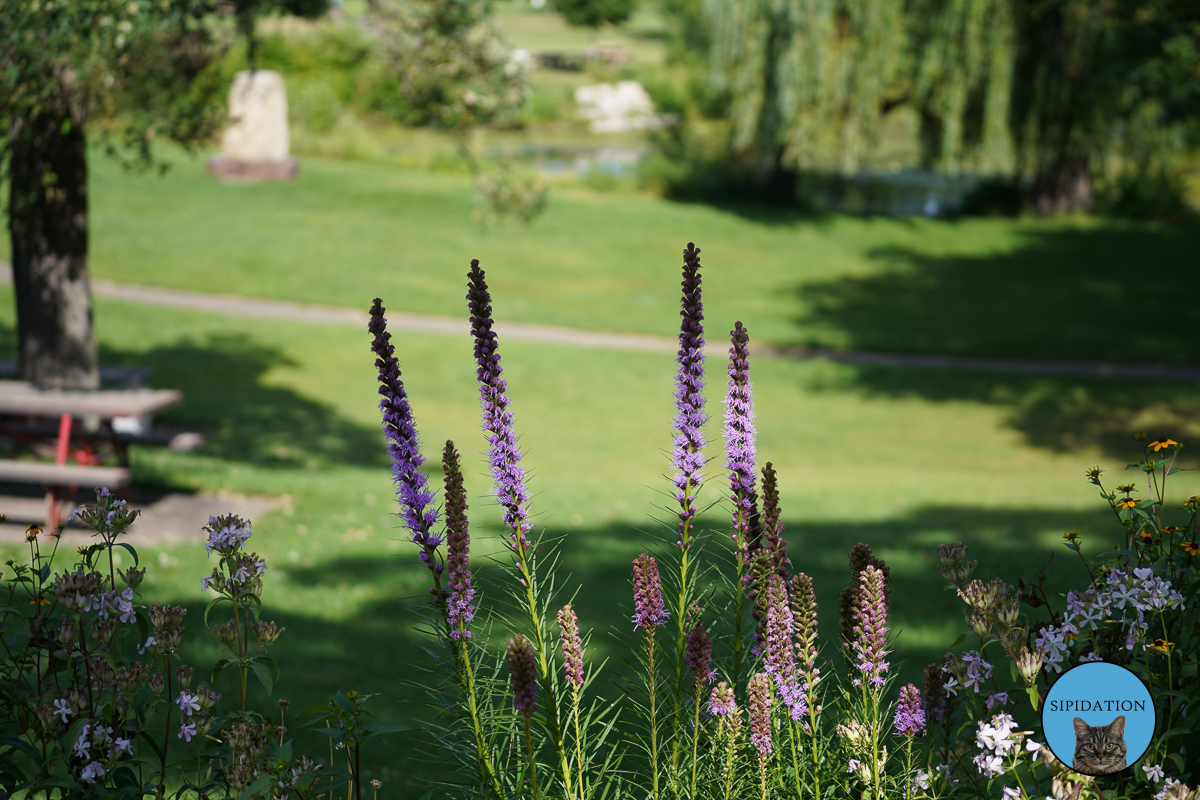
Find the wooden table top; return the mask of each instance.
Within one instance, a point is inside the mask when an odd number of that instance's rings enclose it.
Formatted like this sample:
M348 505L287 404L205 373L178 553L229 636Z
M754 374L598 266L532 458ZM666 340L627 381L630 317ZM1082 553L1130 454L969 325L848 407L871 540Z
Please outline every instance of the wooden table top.
M146 388L126 389L104 389L92 391L75 391L56 389L38 389L24 381L0 380L0 415L28 415L46 417L58 417L65 413L75 417L91 416L106 419L117 417L137 417L152 413L182 401L182 393L178 390L159 390Z

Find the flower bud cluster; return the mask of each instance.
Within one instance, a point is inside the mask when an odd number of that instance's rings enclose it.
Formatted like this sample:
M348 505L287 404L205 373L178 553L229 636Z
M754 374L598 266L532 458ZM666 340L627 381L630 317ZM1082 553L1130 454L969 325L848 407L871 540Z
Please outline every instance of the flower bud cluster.
M956 542L948 545L938 545L937 548L940 558L939 570L948 583L959 586L969 578L977 565L977 561L965 561L967 546L961 542Z
M561 644L564 660L564 670L566 679L577 691L583 687L584 679L582 644L579 632L577 614L569 603L558 612L557 619L560 628Z

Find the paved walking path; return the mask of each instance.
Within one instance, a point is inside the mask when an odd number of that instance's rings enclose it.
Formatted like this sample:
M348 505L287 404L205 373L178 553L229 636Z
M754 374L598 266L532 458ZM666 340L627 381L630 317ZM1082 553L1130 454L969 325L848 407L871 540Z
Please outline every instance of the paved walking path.
M804 359L817 358L858 365L928 369L948 369L1043 375L1186 381L1200 381L1200 368L1147 364L1131 364L979 358L920 354L886 353L816 348L784 348L758 347L751 350L758 356ZM178 308L245 317L281 319L309 323L367 327L367 313L354 309L154 287L139 286L94 279L92 289L97 296L166 308ZM678 347L676 339L646 334L588 331L563 326L497 321L494 329L506 339L545 342L590 349L674 353ZM444 335L468 336L470 331L467 319L429 314L388 311L389 328ZM0 280L11 281L11 268L0 261Z

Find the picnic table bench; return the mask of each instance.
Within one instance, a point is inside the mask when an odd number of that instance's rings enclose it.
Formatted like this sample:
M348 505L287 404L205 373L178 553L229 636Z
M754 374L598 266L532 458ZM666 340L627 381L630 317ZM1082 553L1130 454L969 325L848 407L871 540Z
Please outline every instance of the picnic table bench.
M53 464L11 459L0 459L0 481L47 486L47 524L53 529L59 522L58 494L61 489L75 486L121 488L129 483L128 445L134 443L153 443L148 423L151 414L181 401L182 393L177 390L160 390L145 388L103 389L91 391L39 389L24 381L0 380L0 436L32 443L54 443L56 460ZM106 441L112 444L118 463L115 467L100 466L97 445ZM76 464L67 464L68 457L74 458ZM57 419L57 424L45 422Z

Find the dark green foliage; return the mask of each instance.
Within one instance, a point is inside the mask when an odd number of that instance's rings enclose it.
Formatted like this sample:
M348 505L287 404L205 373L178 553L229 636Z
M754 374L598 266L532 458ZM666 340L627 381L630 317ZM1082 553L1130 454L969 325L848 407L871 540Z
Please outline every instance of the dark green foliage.
M637 0L552 0L551 4L554 10L563 16L570 25L584 27L598 28L606 24L619 25L628 21L636 9Z

